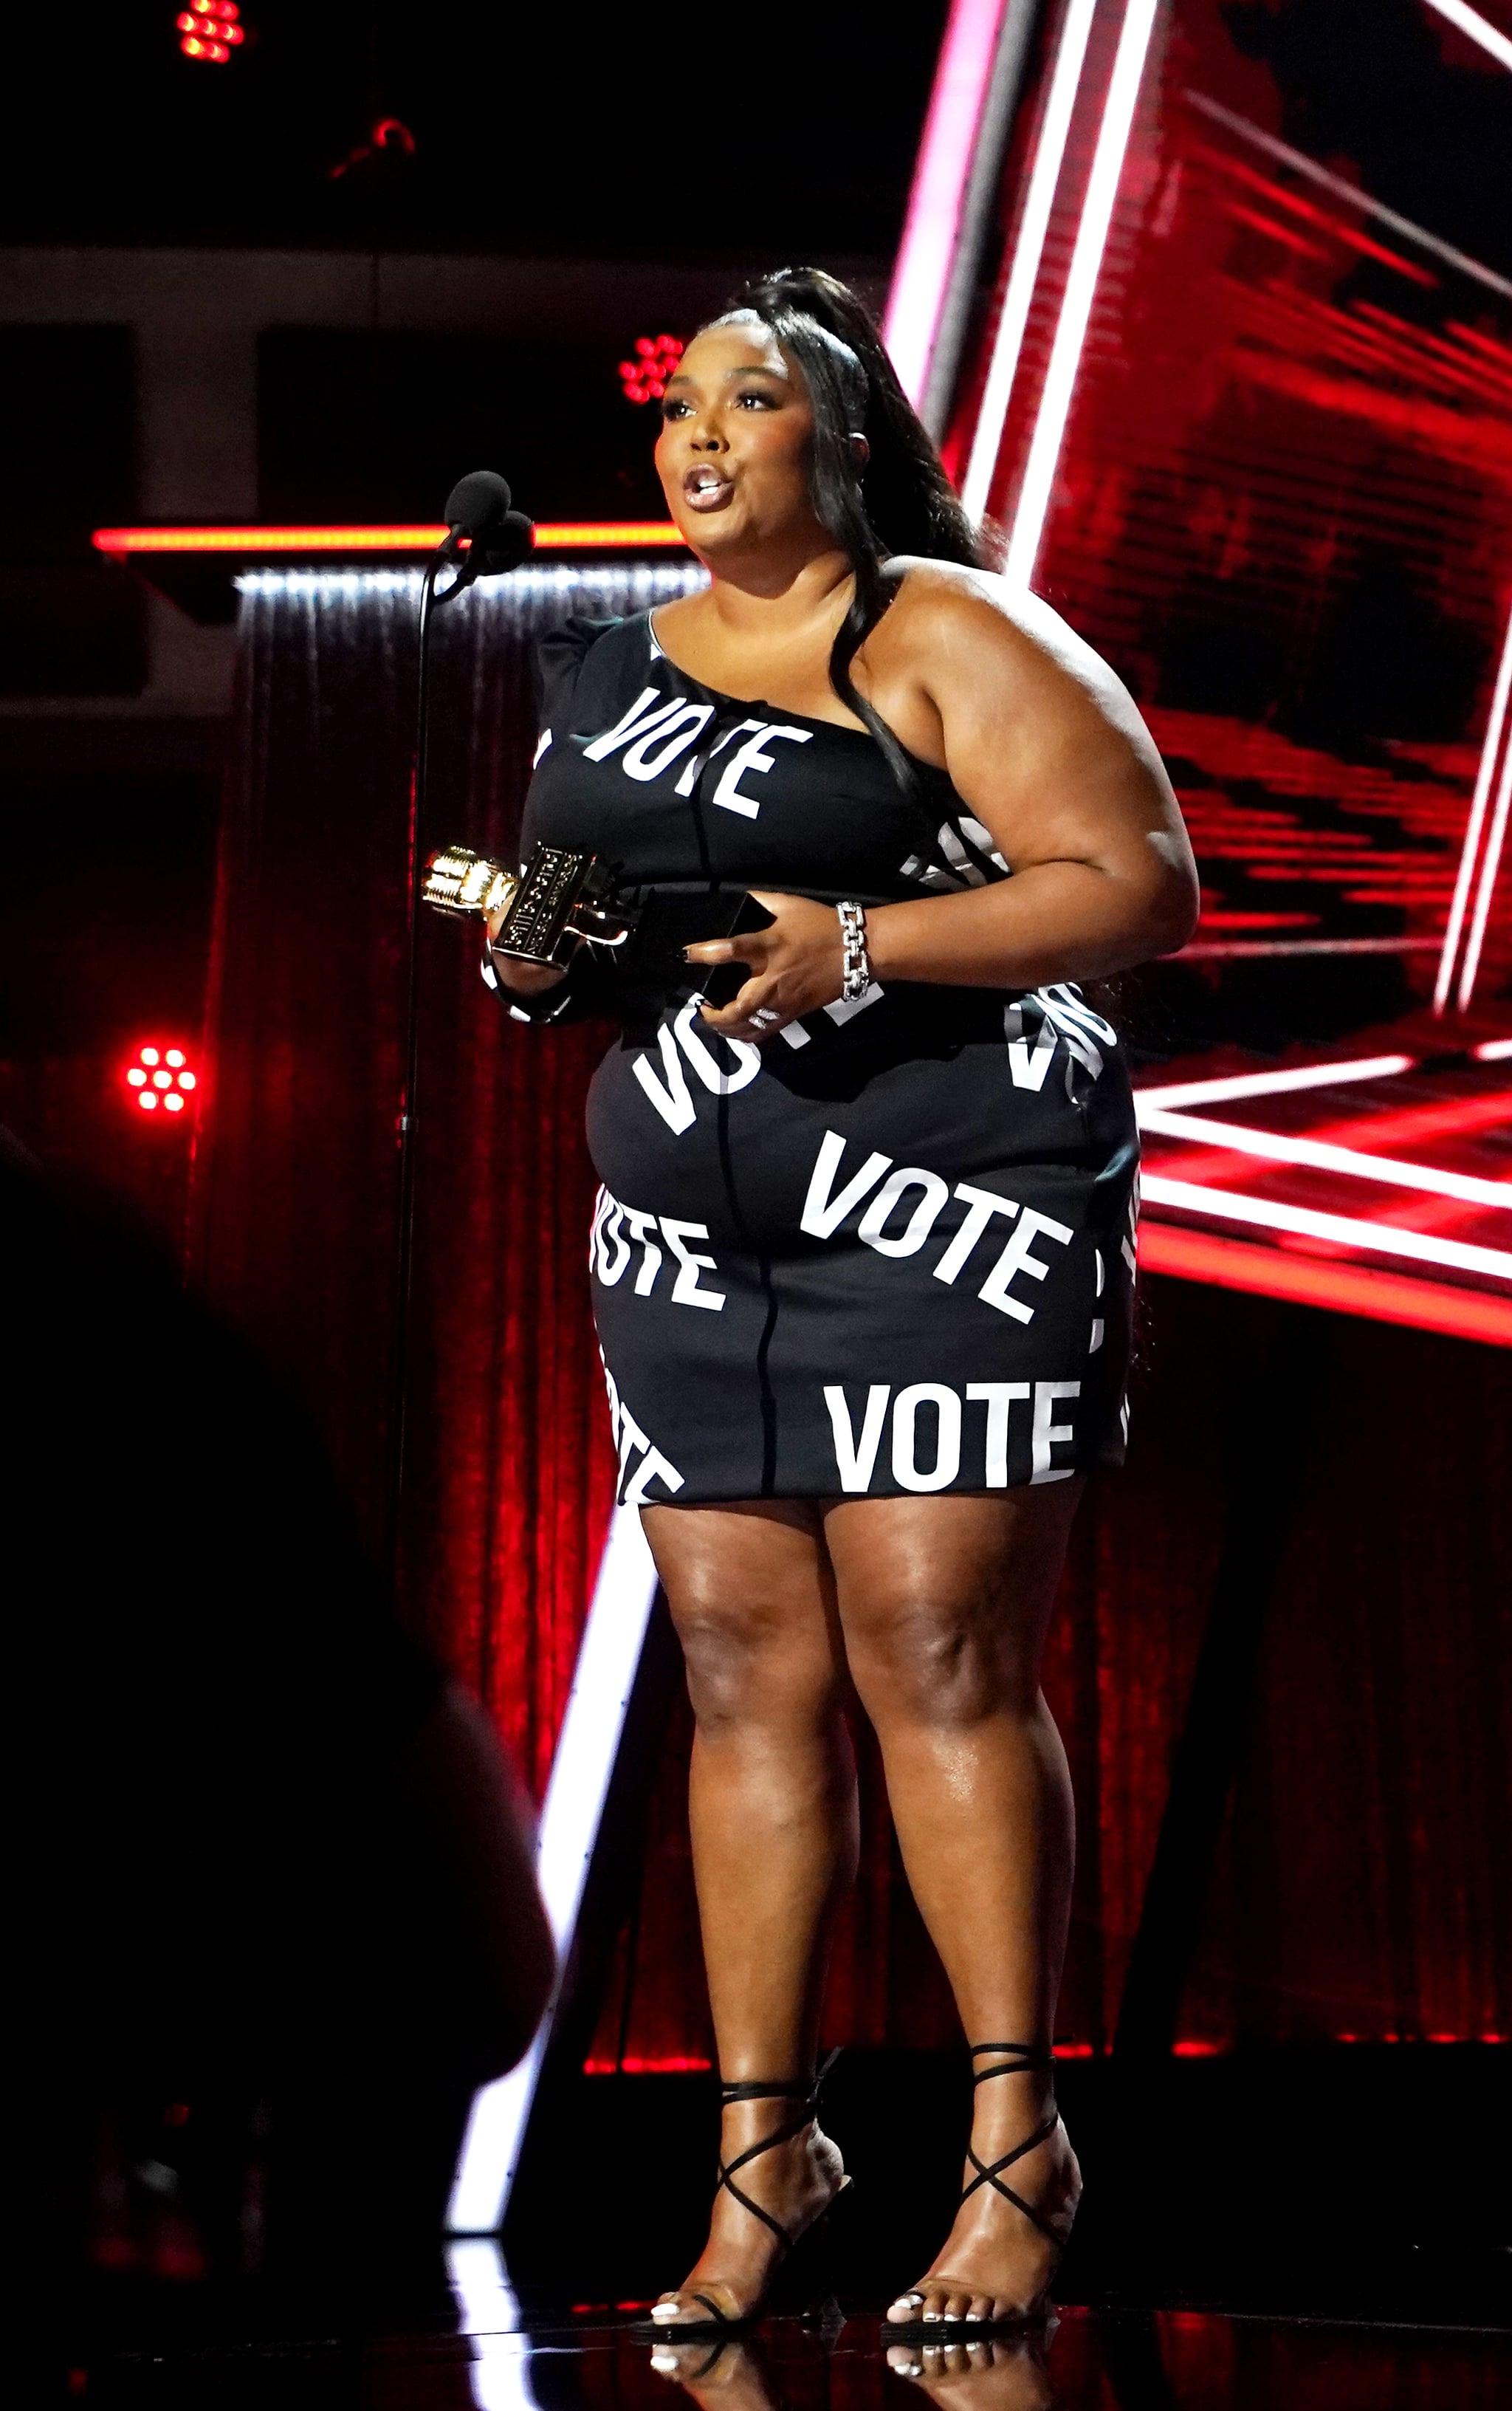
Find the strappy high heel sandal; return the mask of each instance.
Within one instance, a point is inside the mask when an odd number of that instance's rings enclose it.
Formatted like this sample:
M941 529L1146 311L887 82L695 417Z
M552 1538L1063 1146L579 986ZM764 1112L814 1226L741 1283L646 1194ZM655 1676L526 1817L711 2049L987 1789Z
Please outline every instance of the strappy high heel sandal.
M1003 2181L1003 2172L1054 2136L1061 2121L1053 2099L1049 2116L1025 2139L990 2164L984 2162L968 2142L967 2158L975 2173L961 2193L958 2209L981 2187L987 2185L1008 2201L1056 2247L1057 2262L1069 2241L1076 2211L1058 2222L1046 2217L1018 2191ZM1043 2298L1032 2310L1001 2319L942 2318L883 2319L884 2337L895 2341L967 2342L1021 2327L1042 2315ZM1054 2053L1052 2048L1010 2042L969 2046L971 2058L994 2053L1001 2064L973 2074L973 2089L1000 2076L1054 2068ZM981 2291L938 2276L894 2298L896 2301L923 2305L926 2290Z
M800 2135L816 2116L820 2088L838 2053L832 2053L813 2079L786 2082L753 2080L720 2084L721 2105L769 2098L796 2103L795 2115L726 2163L720 2158L716 2190L728 2190L742 2208L766 2227L778 2240L779 2251L763 2293L747 2313L732 2319L709 2295L691 2288L678 2289L687 2299L701 2304L709 2316L700 2320L650 2318L637 2323L636 2332L675 2342L741 2334L775 2304L778 2295L795 2300L806 2292L804 2263L814 2255L838 2204L850 2189L852 2180L845 2174L835 2195L805 2229L795 2236L734 2180L756 2158Z

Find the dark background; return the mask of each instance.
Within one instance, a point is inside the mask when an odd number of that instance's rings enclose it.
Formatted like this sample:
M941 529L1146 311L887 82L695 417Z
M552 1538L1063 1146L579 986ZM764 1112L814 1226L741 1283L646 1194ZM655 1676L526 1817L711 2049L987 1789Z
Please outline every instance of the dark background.
M11 48L31 101L9 117L0 192L7 240L22 241L391 243L595 256L754 258L792 251L889 253L897 235L945 12L939 0L883 9L854 0L817 7L773 0L743 12L485 8L434 10L405 5L321 5L321 0L244 0L248 43L225 67L189 62L178 53L171 4L136 0L136 5L91 10L76 26L52 10L29 8ZM332 177L383 115L400 118L415 141Z

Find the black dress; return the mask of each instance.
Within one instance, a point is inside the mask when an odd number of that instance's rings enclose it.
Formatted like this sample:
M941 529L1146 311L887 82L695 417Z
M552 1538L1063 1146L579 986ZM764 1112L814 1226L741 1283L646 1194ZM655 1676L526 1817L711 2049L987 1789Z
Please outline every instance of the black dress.
M750 886L875 905L996 881L1010 871L941 771L919 764L917 796L905 794L869 735L707 690L664 657L647 613L618 621L572 621L543 642L544 722L523 837L615 860L647 911L628 961L582 953L568 981L526 1019L612 1012L622 1029L590 1085L587 1132L602 1186L590 1236L594 1302L620 1460L620 1498L632 1504L988 1491L1058 1480L1124 1454L1139 1147L1126 1068L1114 1030L1064 983L1027 993L900 983L813 1013L761 1047L724 1040L704 1026L681 942L723 934Z

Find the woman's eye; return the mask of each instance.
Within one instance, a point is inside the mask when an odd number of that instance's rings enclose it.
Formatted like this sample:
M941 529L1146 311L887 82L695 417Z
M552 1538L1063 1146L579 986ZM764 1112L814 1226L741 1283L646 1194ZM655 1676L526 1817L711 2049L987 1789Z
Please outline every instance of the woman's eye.
M688 410L691 405L681 401L674 400L663 402L662 414L663 421L669 421L681 417Z
M740 394L736 398L738 406L752 406L764 409L772 407L772 398L763 391L756 388Z

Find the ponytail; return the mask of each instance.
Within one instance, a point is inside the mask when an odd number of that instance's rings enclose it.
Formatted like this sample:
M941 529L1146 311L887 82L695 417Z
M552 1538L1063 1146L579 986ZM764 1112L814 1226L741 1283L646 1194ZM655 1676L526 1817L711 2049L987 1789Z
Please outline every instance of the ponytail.
M875 738L904 792L921 801L915 766L883 719L855 687L850 670L856 652L888 608L894 590L882 575L882 563L891 554L913 554L979 567L982 550L928 435L905 394L870 314L850 288L821 270L786 269L747 284L727 314L758 318L797 362L806 379L815 420L809 486L817 517L848 556L854 577L853 597L832 648L828 670L832 688ZM864 434L869 454L864 471L849 438Z

